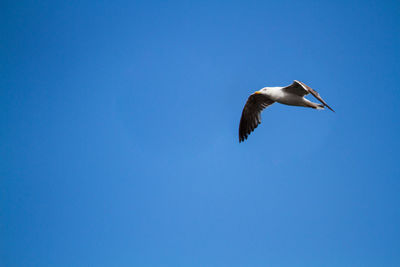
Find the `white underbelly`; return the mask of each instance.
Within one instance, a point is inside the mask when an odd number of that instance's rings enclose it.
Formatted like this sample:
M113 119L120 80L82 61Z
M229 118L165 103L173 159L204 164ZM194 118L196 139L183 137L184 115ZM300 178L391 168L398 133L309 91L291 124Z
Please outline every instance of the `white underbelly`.
M286 93L281 90L278 90L274 88L276 90L270 90L269 93L270 98L275 101L282 104L297 106L303 106L305 105L305 101L303 97L297 95L291 94Z
M303 106L305 105L305 101L304 98L296 95L289 94L285 94L285 95L277 99L276 102L278 102L282 104L297 106Z

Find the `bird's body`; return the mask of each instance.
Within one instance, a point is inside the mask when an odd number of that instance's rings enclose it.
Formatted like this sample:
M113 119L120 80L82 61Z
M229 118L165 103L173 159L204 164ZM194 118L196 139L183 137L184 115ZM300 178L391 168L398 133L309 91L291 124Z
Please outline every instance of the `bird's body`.
M287 105L294 106L301 106L306 107L319 108L323 109L320 104L313 103L302 96L287 92L288 91L282 90L286 87L263 87L259 92L265 95L270 99L276 102Z
M244 141L248 136L261 122L261 113L263 109L275 102L287 105L308 107L316 109L324 109L325 106L332 110L319 95L316 91L312 89L303 83L295 80L291 85L284 87L265 87L251 95L248 99L242 113L239 128L239 142ZM310 101L303 97L310 93L319 100L323 104L318 104Z
M288 93L282 90L285 87L265 87L259 91L267 96L272 100L279 103L288 105L297 106L303 106L304 104L304 97L300 97L300 96Z

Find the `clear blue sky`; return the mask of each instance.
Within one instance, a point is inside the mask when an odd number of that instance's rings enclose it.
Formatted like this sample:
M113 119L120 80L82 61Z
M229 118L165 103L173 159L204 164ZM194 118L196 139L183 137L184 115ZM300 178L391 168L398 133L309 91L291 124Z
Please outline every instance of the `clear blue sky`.
M0 266L217 266L400 266L400 169L399 165L400 135L399 109L400 95L400 5L398 1L366 1L6 1L2 1L0 11ZM263 122L245 143L238 144L238 125L243 106L249 94L265 86L282 86L290 84L294 79L302 81L318 91L338 113L277 105L273 105L263 113Z

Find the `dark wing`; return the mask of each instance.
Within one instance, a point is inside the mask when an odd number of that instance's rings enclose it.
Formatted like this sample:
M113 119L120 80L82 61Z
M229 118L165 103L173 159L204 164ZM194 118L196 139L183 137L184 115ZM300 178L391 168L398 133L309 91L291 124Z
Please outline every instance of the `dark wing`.
M292 94L294 94L302 97L310 93L309 92L300 82L299 82L295 80L292 84L288 86L283 88L282 90Z
M303 83L299 81L295 80L292 84L284 88L283 89L283 90L293 94L295 94L303 97L309 93L310 93L321 102L321 103L332 111L334 112L334 111L320 96L317 92L308 86Z
M263 109L270 105L274 103L274 102L266 96L258 92L251 94L247 101L242 112L239 128L239 143L245 140L248 136L261 122L261 113Z

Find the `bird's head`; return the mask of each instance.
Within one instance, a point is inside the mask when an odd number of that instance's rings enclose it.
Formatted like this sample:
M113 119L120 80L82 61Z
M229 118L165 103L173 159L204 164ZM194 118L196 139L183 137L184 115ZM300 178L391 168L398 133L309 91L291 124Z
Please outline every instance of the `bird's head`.
M255 92L254 94L263 94L267 92L268 88L269 87L265 87L261 89L260 90Z

